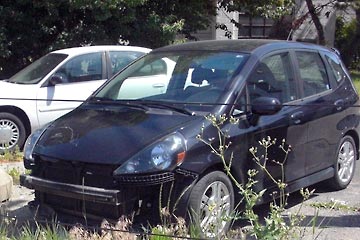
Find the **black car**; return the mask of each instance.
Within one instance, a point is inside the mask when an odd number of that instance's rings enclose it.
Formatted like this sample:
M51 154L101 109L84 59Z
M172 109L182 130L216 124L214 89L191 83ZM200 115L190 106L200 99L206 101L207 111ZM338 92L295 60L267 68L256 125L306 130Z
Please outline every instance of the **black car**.
M359 110L353 106L358 103L358 95L336 51L315 45L297 42L266 40L226 40L194 42L159 48L133 63L106 83L78 108L31 135L26 142L24 162L27 169L31 169L31 175L21 175L21 185L35 190L36 201L67 213L116 219L123 215L135 214L135 221L155 221L159 219L159 207L167 206L168 201L176 214L184 217L188 213L197 216L204 234L218 217L231 213L240 197L236 188L225 171L223 163L199 137L217 143L218 131L205 116L224 116L238 119L236 124L226 121L220 125L231 144L224 155L227 162L232 155L231 173L239 183L246 183L248 169L258 169L249 148L258 147L261 139L284 139L292 148L285 162L283 172L277 162L284 158L284 153L277 145L268 149L269 158L276 160L267 162L267 169L275 179L280 179L283 173L287 184L286 191L291 192L318 182L326 180L335 189L345 189L352 179L359 150ZM262 173L257 176L256 192L266 188L269 194L277 189L277 185ZM216 222L219 232L228 229L228 221ZM169 67L172 72L171 76L165 75ZM268 199L265 193L264 200Z

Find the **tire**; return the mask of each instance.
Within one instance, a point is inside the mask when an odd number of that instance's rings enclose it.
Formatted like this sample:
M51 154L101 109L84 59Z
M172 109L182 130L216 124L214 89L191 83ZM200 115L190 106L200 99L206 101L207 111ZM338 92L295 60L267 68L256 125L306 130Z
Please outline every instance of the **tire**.
M234 192L232 184L226 174L220 171L215 171L209 173L200 179L194 186L190 195L188 210L191 220L194 225L195 229L199 230L204 237L211 238L215 237L227 232L228 229L231 223L231 219L228 218L234 212Z
M334 166L335 172L334 177L328 180L329 186L335 190L339 190L344 189L349 185L354 175L355 169L355 164L357 151L355 143L352 137L346 136L341 139L337 150L335 162Z
M0 114L0 152L5 152L3 151L10 150L8 151L14 150L17 145L21 150L23 146L26 139L26 133L24 125L20 119L16 116L10 113L7 113L3 112L1 113Z

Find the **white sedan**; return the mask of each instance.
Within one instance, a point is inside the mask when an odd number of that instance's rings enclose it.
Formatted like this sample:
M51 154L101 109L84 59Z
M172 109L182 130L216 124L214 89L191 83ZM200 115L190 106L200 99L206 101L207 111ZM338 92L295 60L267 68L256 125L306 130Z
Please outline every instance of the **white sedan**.
M108 79L131 62L136 59L151 51L151 49L129 46L90 46L86 47L71 48L54 51L48 54L39 59L8 79L0 81L0 153L7 149L14 149L17 144L21 149L27 137L32 131L70 111L82 103L86 99L100 86Z

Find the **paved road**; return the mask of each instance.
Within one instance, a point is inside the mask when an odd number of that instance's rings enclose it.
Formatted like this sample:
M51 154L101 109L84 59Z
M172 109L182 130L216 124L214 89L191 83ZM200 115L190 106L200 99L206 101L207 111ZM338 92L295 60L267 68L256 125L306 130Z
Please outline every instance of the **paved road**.
M360 163L358 160L355 176L352 182L347 189L339 191L329 191L324 185L318 184L309 188L311 189L315 188L316 190L312 197L303 204L301 213L305 215L306 219L304 225L314 217L314 209L311 205L315 203L330 205L328 204L335 201L340 203L341 209L320 209L318 215L318 222L322 221L320 228L317 228L315 235L311 235L304 239L315 239L328 240L353 240L360 239ZM9 216L18 218L18 222L28 219L33 219L35 211L29 208L27 204L29 201L33 200L34 196L33 191L27 189L20 186L15 186L11 200L5 203L0 203L0 212ZM288 210L291 212L295 212L301 205L302 197L297 193L291 195L288 202L289 206ZM257 207L256 211L260 214L266 213L266 205ZM346 206L353 209L345 209ZM307 228L311 233L311 228Z
M353 240L360 239L360 161L357 161L357 165L354 179L346 189L339 191L332 191L322 184L318 184L311 187L316 189L315 193L310 199L305 202L302 212L310 221L314 215L314 207L310 206L313 204L321 204L332 205L329 203L337 203L338 209L329 209L320 208L318 215L318 222L322 221L322 227L318 229L317 233L320 233L318 239L335 240ZM299 208L299 204L296 204L296 199L298 200L302 198L298 196L297 198L289 200L293 206L288 210L295 211Z
M301 212L305 217L302 227L308 232L303 239L336 240L355 240L360 239L360 161L357 161L356 171L354 178L350 184L346 189L339 191L330 191L325 184L317 184L309 187L309 190L316 189L312 197L302 204L303 197L298 193L291 194L288 201L289 206L287 210L292 213L296 213L301 206ZM312 228L310 222L314 217L316 215L314 206L325 205L327 208L319 208L317 215L317 227L314 234L312 232ZM256 212L261 215L267 212L267 205L263 206L258 206ZM337 208L331 208L332 203L336 203Z

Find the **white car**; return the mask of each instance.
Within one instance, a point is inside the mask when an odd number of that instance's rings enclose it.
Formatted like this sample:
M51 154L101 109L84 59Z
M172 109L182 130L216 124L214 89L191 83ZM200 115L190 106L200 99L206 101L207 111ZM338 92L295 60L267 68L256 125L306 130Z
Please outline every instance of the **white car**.
M86 99L100 86L108 79L131 62L136 59L151 51L151 49L139 47L127 46L89 46L85 47L71 48L54 51L44 56L28 66L7 80L0 81L0 153L6 149L14 149L17 144L21 149L27 137L32 131L70 111L82 103Z

